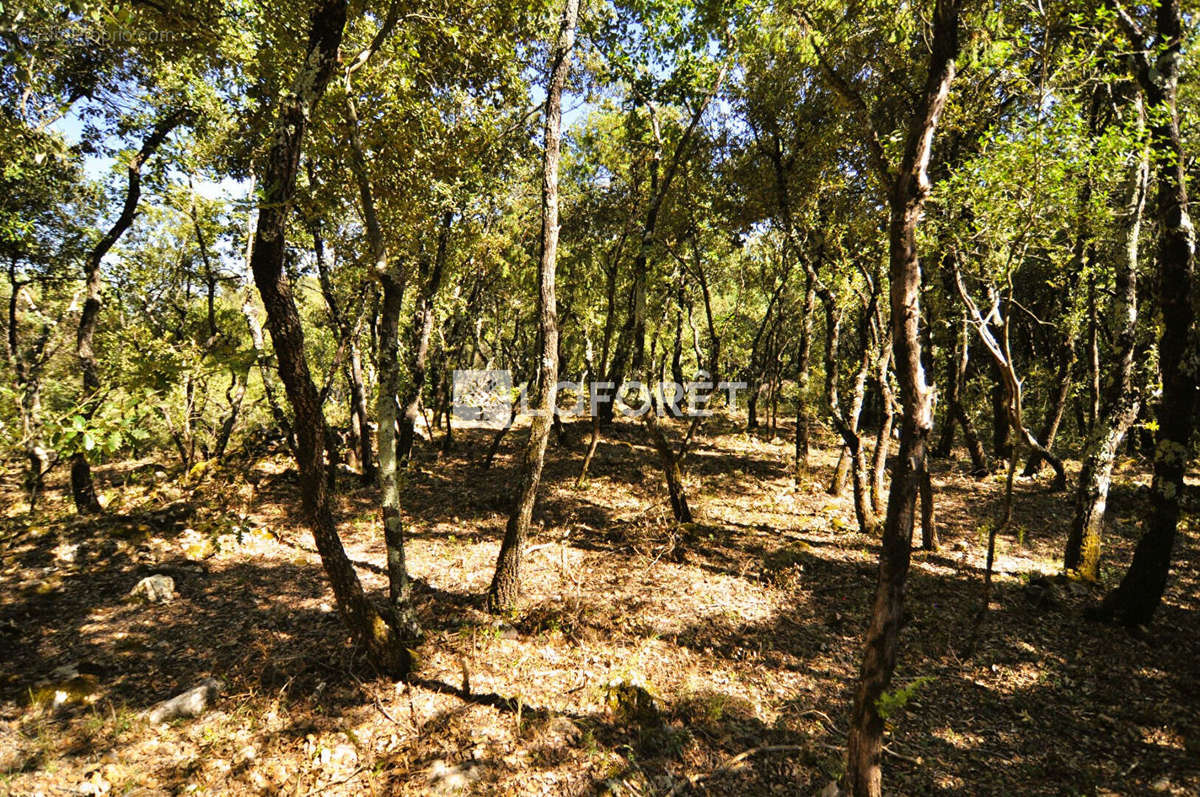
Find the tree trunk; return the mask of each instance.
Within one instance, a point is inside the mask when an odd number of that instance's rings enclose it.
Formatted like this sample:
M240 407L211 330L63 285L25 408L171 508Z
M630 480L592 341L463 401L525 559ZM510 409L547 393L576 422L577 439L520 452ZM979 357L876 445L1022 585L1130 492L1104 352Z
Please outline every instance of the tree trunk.
M415 432L415 423L420 413L421 395L424 387L429 345L434 322L434 304L444 271L448 243L453 217L451 211L446 211L442 217L433 267L422 287L411 329L409 372L409 382L402 406L397 456L402 461L407 460L411 453ZM422 268L422 277L426 276Z
M865 651L854 699L848 740L847 789L856 797L879 797L882 793L881 764L884 724L877 702L890 685L895 663L915 517L915 504L925 466L927 441L933 421L932 394L926 384L920 357L920 306L921 272L917 249L917 228L929 190L928 167L934 135L953 80L958 49L959 0L938 0L932 18L932 36L929 63L923 93L918 96L898 169L893 170L859 96L824 64L839 91L859 112L860 120L867 132L869 153L888 195L890 302L894 360L902 407L900 449L891 485L883 534L878 581L865 640Z
M267 313L267 320L277 355L279 373L295 417L296 452L303 509L336 598L340 614L356 643L365 649L372 662L384 672L406 676L411 663L407 648L367 597L340 540L330 506L327 472L324 466L325 424L317 390L306 363L303 327L283 268L287 211L294 188L307 123L328 82L335 65L346 19L346 0L321 0L313 11L306 55L291 92L283 95L264 168L264 185L250 265Z
M44 485L44 477L53 463L50 453L43 445L42 395L42 373L53 351L47 347L57 323L46 320L29 347L21 347L19 304L25 282L18 279L15 256L10 256L9 275L10 288L5 355L12 369L20 414L22 444L29 467L26 482L30 515L34 512Z
M1107 497L1115 458L1123 438L1136 419L1141 403L1134 381L1138 313L1137 301L1138 246L1149 171L1148 153L1145 149L1133 156L1123 206L1118 268L1115 275L1114 316L1119 325L1113 346L1117 362L1103 410L1088 439L1075 498L1075 509L1064 555L1064 569L1090 582L1098 582L1102 536ZM1139 98L1132 103L1140 119L1144 118Z
M859 424L865 396L867 376L873 361L868 329L876 309L876 294L872 293L860 324L859 342L861 349L859 368L855 376L853 398L849 410L844 414L838 403L838 392L835 385L830 394L832 421L843 440L850 471L856 517L861 533L872 536L876 531L878 524L871 503L871 492Z
M174 112L161 119L144 141L140 151L132 156L127 165L128 185L122 211L109 230L90 251L85 262L85 298L79 322L76 341L76 353L82 378L81 415L90 419L100 408L100 380L99 369L94 350L94 339L99 317L103 280L101 261L131 225L136 214L141 192L141 170L147 160L160 146L172 130L184 121L186 113ZM73 455L71 467L71 488L76 511L80 514L93 514L102 511L96 493L89 463L84 453L80 451Z
M808 401L808 394L810 389L811 343L813 330L812 317L815 301L815 284L814 275L811 270L807 270L797 365L797 400L795 442L794 482L799 485L809 471L809 461L811 412Z
M1024 423L1023 410L1022 384L1016 373L1009 342L1010 338L1011 313L1000 313L1000 294L993 295L993 305L986 315L978 307L967 291L955 260L953 264L955 282L958 292L979 337L989 354L993 365L1000 377L1003 390L1002 403L1008 427L1016 431L1021 442L1040 455L1055 470L1055 478L1051 486L1054 491L1066 489L1065 469L1060 459L1039 442ZM993 334L989 325L992 319L997 319L1000 326L998 336ZM1015 446L1010 449L1008 460L1012 464L1016 455Z
M884 481L887 457L890 451L890 444L895 414L893 409L894 397L889 378L890 364L890 346L885 342L882 347L885 353L881 357L881 363L877 376L879 381L882 410L882 416L873 455L871 485L871 497L872 509L876 515L882 515L884 510Z
M1063 345L1061 353L1055 381L1056 387L1043 423L1039 439L1047 449L1051 449L1062 421L1070 393L1072 367L1075 362L1075 346L1073 337ZM1033 450L1022 473L1023 477L1032 477L1040 471L1044 458L1039 452Z
M692 523L694 518L690 509L682 479L682 472L679 459L666 436L657 418L655 409L652 407L643 417L651 442L658 455L667 485L673 516L679 523Z
M945 399L946 407L942 436L933 455L940 457L949 457L952 452L954 427L958 426L963 432L964 442L972 463L971 475L978 479L989 475L989 465L986 453L964 404L962 394L966 384L970 352L969 322L964 310L962 321L957 326L953 357L947 364L946 393ZM943 286L947 296L952 296L956 290L955 277L955 253L949 250L943 258L941 271Z
M751 345L749 378L748 383L748 411L747 430L757 429L759 424L757 409L764 387L764 378L769 382L770 373L766 362L768 353L763 349L769 349L769 334L764 338L774 317L775 307L787 284L791 268L790 264L784 267L781 279L772 292L762 320L757 329Z
M1006 390L1004 378L1000 368L996 363L992 361L991 369L994 380L990 394L992 404L993 438L993 455L995 459L1005 461L1011 459L1013 446L1011 438L1011 430L1010 419L1006 399Z
M609 257L606 272L606 290L605 294L606 308L601 344L601 356L598 364L592 371L594 378L608 374L609 352L616 319L616 289L620 258L630 226L628 222L623 228L616 244ZM601 423L611 422L612 403L598 407L598 411L590 417L591 430L589 442L577 482L577 487L581 487L586 483L588 471L598 446Z
M839 413L839 359L841 319L832 293L823 286L818 292L824 308L826 334L824 356L825 384L824 388L826 403L831 414ZM840 496L847 480L849 465L849 450L843 441L827 492L833 496Z
M623 374L624 352L628 351L630 370L647 384L654 381L651 373L646 368L645 346L646 328L646 278L660 212L673 181L690 148L692 139L704 113L722 85L727 70L722 68L710 92L694 111L688 126L678 141L665 171L660 178L661 152L661 138L656 114L652 111L651 122L655 139L655 147L650 159L650 198L642 228L639 247L633 263L633 283L631 288L629 316L617 352L617 362L613 374ZM660 463L670 496L675 521L690 522L691 517L681 477L678 456L671 451L655 418L648 417L654 412L652 408L642 416L651 444L660 452ZM622 348L622 342L627 343L627 349ZM619 381L614 376L609 381Z
M951 404L952 421L956 421L963 431L964 439L972 464L971 475L978 479L988 475L990 468L986 453L964 404L961 394L961 385L965 384L967 367L969 360L969 334L968 323L965 314L959 329L957 371L956 379L960 387Z
M375 273L382 287L377 358L379 379L376 413L378 425L379 451L379 478L381 489L381 516L387 553L387 566L389 578L389 599L398 615L408 615L409 595L409 578L406 567L403 524L400 514L400 484L397 436L397 392L400 386L400 372L398 348L399 322L403 299L403 288L395 271L388 267L386 254L380 260Z
M566 0L554 51L551 57L550 82L547 91L544 136L544 156L542 182L542 208L541 253L538 277L538 304L541 357L537 374L537 413L533 419L523 462L519 485L499 554L495 573L487 597L488 610L496 612L515 606L521 590L520 570L522 553L539 487L550 428L554 412L559 352L555 285L557 248L559 232L559 201L558 190L561 137L562 95L570 67L580 0Z
M1149 623L1162 599L1168 577L1180 511L1180 501L1192 432L1197 373L1192 286L1194 275L1194 230L1190 219L1186 181L1187 156L1181 134L1176 99L1182 56L1182 14L1179 0L1162 0L1157 9L1157 35L1151 51L1159 53L1153 66L1145 55L1139 57L1138 77L1149 101L1150 137L1158 187L1156 213L1159 231L1157 256L1158 296L1160 312L1159 363L1162 387L1150 513L1145 522L1145 530L1121 584L1104 599L1100 614L1130 626ZM1141 52L1146 38L1131 30L1129 35L1135 51ZM1131 26L1123 10L1117 9L1123 22Z
M375 484L377 475L369 422L361 355L357 341L352 338L349 344L349 365L347 374L350 387L350 398L353 435L357 450L362 483L366 485Z
M382 291L378 326L377 359L378 383L377 410L379 445L379 478L381 490L380 506L387 560L391 622L401 638L414 639L421 634L410 601L410 580L406 566L397 451L397 395L399 387L398 331L404 288L400 270L390 262L377 211L364 150L359 133L359 122L351 78L382 44L398 21L399 5L393 3L372 41L344 70L343 80L346 91L346 116L349 124L350 166L357 186L375 278L379 281Z
M1097 317L1097 300L1096 277L1094 273L1089 275L1088 288L1088 383L1087 428L1089 435L1094 428L1099 416L1101 396L1101 376L1099 334L1099 325Z
M939 539L936 522L936 515L934 497L931 476L927 468L919 474L919 491L921 504L922 544L922 549L928 551L936 551L939 546Z

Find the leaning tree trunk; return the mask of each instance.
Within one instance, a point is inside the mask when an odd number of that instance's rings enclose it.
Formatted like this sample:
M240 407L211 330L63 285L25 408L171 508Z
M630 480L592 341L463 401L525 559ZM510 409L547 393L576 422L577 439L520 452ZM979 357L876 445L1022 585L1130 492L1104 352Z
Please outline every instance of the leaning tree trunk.
M992 308L985 315L967 292L955 260L953 267L955 282L959 296L967 310L978 335L988 352L994 367L1002 379L1003 397L1003 408L1010 428L1016 430L1019 440L1053 467L1055 477L1050 490L1063 490L1066 486L1065 470L1062 461L1041 443L1029 430L1023 419L1023 407L1022 384L1017 375L1009 342L1011 337L1010 332L1011 314L1002 314L1000 310L1000 297L996 294ZM998 337L990 330L990 320L999 318L1000 329ZM1015 445L1010 450L1008 460L1012 464L1018 456Z
M519 598L521 557L540 483L549 433L555 409L555 393L558 365L558 334L555 283L557 250L559 231L559 202L558 189L561 140L562 95L570 67L580 0L566 0L555 47L551 57L550 81L546 101L542 187L541 253L538 277L538 303L541 355L537 376L537 411L533 419L522 465L519 486L499 554L495 573L487 595L487 605L490 611L497 612L512 607Z
M868 153L887 194L889 207L889 271L893 356L902 407L900 448L889 494L876 591L873 601L858 684L855 691L849 735L846 786L855 797L882 795L882 759L884 720L878 702L891 683L902 616L918 492L925 466L927 442L933 422L932 396L924 377L920 353L920 308L921 272L917 249L917 230L930 186L927 172L934 135L954 76L958 45L960 0L937 0L932 19L932 36L927 75L922 93L917 97L898 169L891 164L870 119L869 111L860 95L826 63L818 49L817 54L824 72L843 99L855 109L866 134Z
M1124 436L1137 418L1141 402L1134 380L1138 312L1137 298L1138 245L1149 169L1148 152L1144 150L1134 156L1123 209L1123 223L1120 228L1119 262L1115 277L1114 314L1119 326L1114 342L1117 364L1103 410L1089 436L1077 486L1074 515L1064 554L1064 569L1090 582L1098 582L1102 534L1106 503L1115 458ZM1141 99L1134 99L1134 109L1142 119Z
M80 317L76 341L76 353L82 378L81 414L89 419L101 408L99 368L94 351L94 339L99 317L103 279L101 261L132 224L137 211L141 188L141 170L147 160L160 146L172 130L184 121L185 112L174 112L159 121L145 140L140 150L130 158L127 168L128 188L121 213L109 230L90 251L85 263L85 299ZM89 463L84 452L74 453L71 462L71 488L76 511L81 514L93 514L101 511Z
M325 89L336 62L346 18L347 0L320 0L312 14L306 56L291 91L283 95L264 168L263 190L251 259L251 268L267 313L267 320L277 357L279 374L294 413L297 460L303 509L343 619L356 643L365 649L372 662L385 672L406 676L411 664L410 654L395 631L367 597L340 540L330 506L328 472L324 465L325 424L318 393L306 362L304 334L291 287L283 269L288 205L293 194L306 125Z
M1162 0L1157 9L1157 36L1151 52L1159 53L1153 66L1145 55L1139 56L1138 77L1149 102L1150 138L1158 186L1156 214L1159 230L1157 255L1158 295L1161 323L1158 345L1162 388L1150 512L1132 562L1120 585L1105 598L1099 614L1133 627L1149 622L1160 604L1169 573L1192 431L1197 374L1193 300L1194 256L1195 237L1189 214L1186 174L1187 157L1180 128L1176 99L1182 56L1183 24L1179 0ZM1123 12L1117 8L1135 51L1141 52L1145 38Z
M1060 356L1055 382L1056 386L1048 408L1048 411L1038 438L1047 449L1052 448L1064 415L1071 388L1071 373L1075 360L1075 343L1073 338L1064 344ZM1044 460L1040 453L1033 451L1030 455L1021 476L1028 477L1035 476L1040 470Z
M401 461L407 460L411 454L415 433L415 423L420 414L421 395L425 384L430 341L434 323L434 303L441 284L453 216L449 210L442 215L436 253L432 270L424 281L412 324L409 369L409 381L402 407L397 455Z
M878 525L875 513L870 503L871 491L868 482L868 473L859 425L866 389L867 376L874 358L868 329L876 310L876 293L873 291L860 323L859 343L861 350L859 367L855 376L853 397L850 409L844 414L838 403L838 391L835 383L830 393L832 422L842 438L850 465L853 501L860 532L865 535L874 535Z
M942 436L932 455L939 457L949 457L952 452L955 426L962 429L964 442L972 463L971 475L978 479L989 475L989 465L986 453L970 416L966 409L962 396L966 383L970 352L969 321L964 310L964 316L957 326L953 357L947 364L947 373L945 397L946 409ZM951 251L944 256L941 270L944 289L947 295L953 295L956 290L954 275L956 254Z
M368 485L376 483L377 473L370 429L361 353L357 341L352 338L349 343L349 358L347 375L350 386L350 400L354 440L357 444L361 481Z
M812 317L815 301L815 276L810 268L806 272L805 289L797 363L797 397L795 443L794 483L798 485L808 475L812 417L808 399L810 387L811 345L813 330Z
M887 457L890 450L890 443L895 416L894 407L894 396L890 382L890 343L885 341L881 347L883 351L877 376L879 382L882 417L876 439L871 468L871 504L875 515L882 515L884 508L884 485Z

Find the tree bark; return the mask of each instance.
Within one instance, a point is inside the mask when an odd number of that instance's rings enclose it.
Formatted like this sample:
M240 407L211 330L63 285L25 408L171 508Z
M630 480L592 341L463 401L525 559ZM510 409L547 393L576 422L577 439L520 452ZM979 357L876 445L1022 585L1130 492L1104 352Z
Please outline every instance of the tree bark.
M332 587L342 619L355 640L377 667L390 674L405 676L411 667L410 654L397 633L369 600L342 545L332 514L325 460L325 423L317 391L306 362L303 327L283 267L288 208L294 189L307 122L320 99L334 69L346 19L347 0L320 0L313 10L305 58L290 92L282 96L272 140L264 166L264 184L250 265L267 313L267 322L277 354L279 373L295 417L296 453L304 513Z
M832 422L842 438L849 463L855 512L861 533L872 536L879 526L871 503L871 495L864 449L859 427L862 408L865 398L867 376L874 358L871 345L869 328L876 313L877 288L872 287L872 292L860 323L859 343L860 351L860 364L855 376L851 405L845 412L840 406L835 374L833 386L829 394Z
M547 91L545 116L542 197L541 253L538 277L538 305L541 355L537 376L537 413L533 419L523 461L519 485L499 554L496 569L487 597L488 610L496 612L511 608L519 598L521 586L521 559L541 478L548 438L554 412L559 352L555 283L557 249L559 233L559 203L558 188L561 139L562 95L570 69L580 0L566 0L556 42L551 58L550 81Z
M990 470L990 465L983 445L962 399L961 388L953 397L951 405L952 420L957 422L963 432L964 439L972 464L971 475L978 479L986 477ZM959 343L957 365L957 381L960 386L965 384L967 367L969 360L969 335L968 322L964 314L959 333Z
M1011 425L1006 396L1006 388L1004 376L999 365L991 361L991 372L994 380L990 394L992 405L992 441L993 455L996 460L1007 461L1013 456L1013 445L1011 437Z
M35 511L38 499L44 487L44 476L52 466L54 460L43 444L42 396L42 374L53 351L47 347L58 322L45 319L30 345L23 348L20 339L21 314L18 307L23 297L35 311L32 298L24 291L25 282L18 279L15 255L10 261L8 272L10 287L5 355L12 369L14 385L19 398L17 403L21 421L22 445L29 468L26 481L30 515Z
M1160 316L1159 361L1162 388L1150 512L1132 561L1120 585L1106 597L1100 609L1101 616L1131 626L1149 623L1158 607L1167 583L1180 511L1180 501L1192 432L1197 373L1193 296L1195 234L1190 218L1186 178L1187 155L1180 129L1176 97L1182 58L1183 27L1180 0L1162 0L1155 11L1157 27L1153 51L1158 54L1153 66L1144 53L1137 57L1137 76L1147 97L1151 145L1157 181L1156 213L1159 231L1156 259ZM1141 53L1146 39L1119 6L1118 17L1126 28L1134 50Z
M882 515L884 511L884 481L887 457L890 451L890 444L895 414L893 409L894 397L890 382L890 346L885 343L880 347L885 351L881 355L877 377L879 382L882 417L874 448L871 473L871 497L872 509L876 515Z
M354 441L357 446L361 482L366 485L374 484L377 478L377 472L371 435L361 354L357 340L351 339L349 346L349 359L347 375L350 386L350 399Z

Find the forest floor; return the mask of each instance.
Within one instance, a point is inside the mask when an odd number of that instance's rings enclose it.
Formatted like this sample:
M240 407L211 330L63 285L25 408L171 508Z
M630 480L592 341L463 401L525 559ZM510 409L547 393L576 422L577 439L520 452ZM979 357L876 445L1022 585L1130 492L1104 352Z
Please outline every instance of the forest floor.
M109 512L99 521L73 518L63 483L55 483L33 519L13 489L20 475L7 472L0 550L0 793L225 794L674 794L815 794L842 772L845 731L878 557L878 540L858 534L849 495L834 498L825 491L836 450L814 450L811 482L792 484L790 429L750 436L715 418L686 463L697 523L681 527L670 520L664 487L640 427L621 424L601 443L587 485L575 488L586 435L583 423L569 427L570 446L551 444L519 612L496 621L481 610L503 528L522 432L509 435L490 473L479 468L489 433L459 431L453 452L439 458L429 445L418 453L404 488L410 562L426 634L412 684L379 678L353 654L301 518L294 470L283 453L185 473L159 462L126 463L98 470ZM1069 493L1048 493L1049 477L1019 481L1014 527L999 539L993 602L971 650L972 619L980 605L987 522L998 514L1002 477L973 481L961 463L937 462L935 476L941 552L914 552L895 683L910 699L890 716L884 770L889 794L1200 794L1200 583L1200 555L1193 515L1187 515L1167 596L1152 627L1137 633L1084 621L1081 610L1100 593L1038 579L1057 573L1070 509ZM387 590L375 492L340 474L336 501L345 545L369 591ZM1103 580L1113 584L1128 562L1145 507L1145 469L1123 462L1110 502ZM224 683L223 693L201 717L152 726L146 709L212 675ZM178 596L167 604L131 603L130 588L151 572L172 575Z

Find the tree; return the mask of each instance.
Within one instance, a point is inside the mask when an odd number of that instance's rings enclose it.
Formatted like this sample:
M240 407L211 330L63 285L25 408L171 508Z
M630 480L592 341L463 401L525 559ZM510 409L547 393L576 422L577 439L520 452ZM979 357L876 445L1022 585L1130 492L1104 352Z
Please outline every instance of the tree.
M355 640L382 671L406 676L412 660L397 631L369 600L340 542L329 501L329 483L324 461L326 427L317 392L305 356L305 338L290 285L283 269L287 211L294 191L304 137L309 121L332 75L345 26L347 7L345 0L319 0L312 13L306 50L290 92L281 100L271 142L262 170L262 193L250 265L267 314L267 322L277 354L279 374L295 417L296 451L305 514L337 601L339 612Z
M893 354L902 407L900 448L889 494L877 585L865 642L865 652L854 700L848 743L847 787L855 795L881 795L881 763L884 720L878 709L879 698L887 689L894 669L914 523L915 502L925 468L927 439L933 422L931 394L921 365L919 332L921 275L916 233L930 186L928 171L934 136L954 78L959 47L959 20L962 3L957 0L937 0L931 16L930 48L924 85L916 100L899 161L894 163L887 156L862 95L838 73L814 43L823 73L863 126L871 164L886 192L889 209L889 275Z
M521 557L540 483L548 437L556 407L555 396L558 377L558 334L555 283L559 229L559 202L558 189L561 142L562 96L570 69L579 10L579 0L565 0L555 45L551 54L545 111L541 211L541 234L538 279L538 308L541 351L537 371L536 414L533 419L521 469L521 477L500 550L495 573L487 595L487 607L494 612L512 607L520 594L520 571Z
M1189 213L1185 149L1179 123L1178 90L1183 48L1183 14L1179 0L1162 0L1154 11L1155 31L1153 39L1119 3L1108 4L1134 52L1134 72L1146 96L1151 151L1157 185L1156 214L1159 230L1156 258L1161 325L1158 347L1162 392L1159 410L1150 511L1132 561L1119 586L1106 596L1097 614L1132 627L1150 622L1160 602L1168 579L1193 426L1197 374L1193 298L1195 232Z
M100 370L95 354L94 343L101 305L103 278L100 263L133 222L141 195L142 168L147 160L164 142L168 134L184 121L188 113L183 110L174 110L161 118L146 137L139 151L131 156L126 166L128 183L122 210L110 228L96 243L86 257L84 265L85 295L76 338L76 351L82 382L81 413L86 419L95 414L102 404ZM102 508L97 497L89 464L85 451L77 451L71 459L71 490L76 509L80 514L99 513Z
M1144 113L1140 96L1135 96L1126 109L1134 119L1132 126L1137 133L1132 151L1127 153L1126 178L1120 195L1121 207L1116 221L1119 232L1113 255L1116 262L1112 308L1114 322L1113 349L1115 363L1102 402L1103 408L1085 444L1084 455L1075 495L1073 517L1064 552L1064 570L1092 582L1098 581L1102 533L1109 486L1117 451L1125 435L1136 419L1141 405L1140 388L1135 383L1138 346L1138 247L1149 172L1148 153L1140 134L1144 129Z

